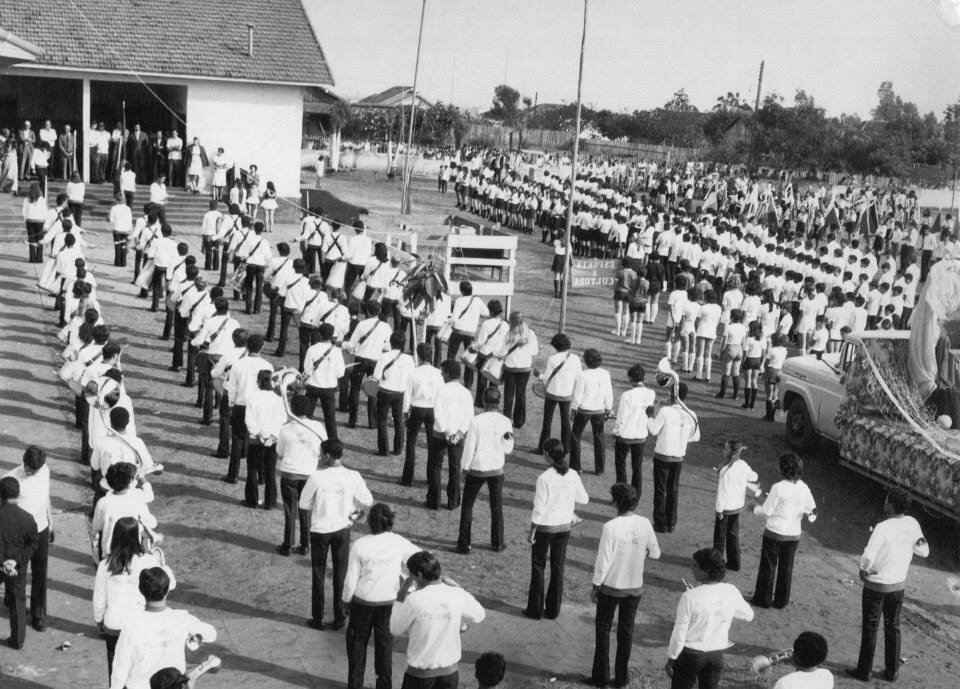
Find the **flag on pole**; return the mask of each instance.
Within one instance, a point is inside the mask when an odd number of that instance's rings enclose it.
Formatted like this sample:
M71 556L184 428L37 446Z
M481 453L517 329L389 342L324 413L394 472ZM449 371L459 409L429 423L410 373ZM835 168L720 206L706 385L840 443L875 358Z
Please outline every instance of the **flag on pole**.
M826 212L824 219L824 226L828 229L833 226L840 227L840 219L835 205L831 203Z
M876 232L879 226L879 220L876 207L875 202L872 202L860 212L856 226L856 233L865 236L873 236Z
M705 212L709 210L718 208L718 194L716 189L714 186L708 193L703 201L702 210Z

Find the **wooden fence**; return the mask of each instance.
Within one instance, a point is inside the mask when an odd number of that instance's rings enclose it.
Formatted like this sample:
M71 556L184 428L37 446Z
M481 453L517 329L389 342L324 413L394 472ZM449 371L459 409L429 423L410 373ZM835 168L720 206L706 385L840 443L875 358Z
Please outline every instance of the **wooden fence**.
M463 140L467 143L480 143L503 149L515 149L519 146L525 149L540 149L548 151L564 150L568 151L572 149L573 141L572 133L553 130L533 129L525 129L520 132L494 124L476 122L472 124ZM657 161L684 162L691 160L703 160L706 153L705 149L677 147L644 143L609 141L582 139L580 143L580 151L586 155L597 155Z

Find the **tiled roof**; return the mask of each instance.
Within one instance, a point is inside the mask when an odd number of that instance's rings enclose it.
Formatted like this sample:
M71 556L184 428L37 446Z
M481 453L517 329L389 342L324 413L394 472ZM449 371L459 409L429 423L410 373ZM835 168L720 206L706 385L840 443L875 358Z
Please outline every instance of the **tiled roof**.
M408 86L394 86L383 91L366 97L357 102L356 105L360 106L377 107L392 107L408 104L412 87ZM433 105L418 93L418 103L428 106Z
M208 78L333 85L333 78L319 42L300 0L236 0L226 3L209 0L1 0L0 5L0 26L44 49L36 65L77 69L168 74ZM254 27L253 56L248 56L248 24Z

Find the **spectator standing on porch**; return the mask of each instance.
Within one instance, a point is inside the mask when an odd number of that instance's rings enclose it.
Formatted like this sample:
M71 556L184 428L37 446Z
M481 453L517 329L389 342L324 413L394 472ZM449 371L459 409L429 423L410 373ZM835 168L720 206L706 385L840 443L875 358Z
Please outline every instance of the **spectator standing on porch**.
M183 141L180 137L178 132L175 128L170 134L166 141L167 159L167 180L172 187L180 187L184 185L183 172Z
M65 181L72 178L77 169L76 152L76 136L69 124L65 124L63 133L57 139L57 156L60 163L61 175L61 179Z

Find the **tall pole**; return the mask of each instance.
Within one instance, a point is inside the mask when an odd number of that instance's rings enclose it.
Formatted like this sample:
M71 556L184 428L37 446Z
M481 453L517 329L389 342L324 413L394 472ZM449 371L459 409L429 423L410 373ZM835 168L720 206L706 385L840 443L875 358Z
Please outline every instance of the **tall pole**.
M559 327L560 333L564 332L566 323L568 294L572 260L572 246L571 237L575 186L579 151L579 138L581 123L581 113L582 103L581 99L583 70L588 10L588 0L584 0L583 15L583 24L581 42L577 91L577 103L575 123L575 134L570 179L570 189L565 226L565 266L561 288L561 303Z
M426 5L426 0L422 0L422 4L414 75L410 111L410 119L407 145L404 158L402 192L401 213L406 214L410 213L409 164L409 157L412 146L414 127L419 64Z
M759 110L760 106L762 87L764 68L765 63L762 59L760 66L758 80L758 84L754 112L757 112Z

